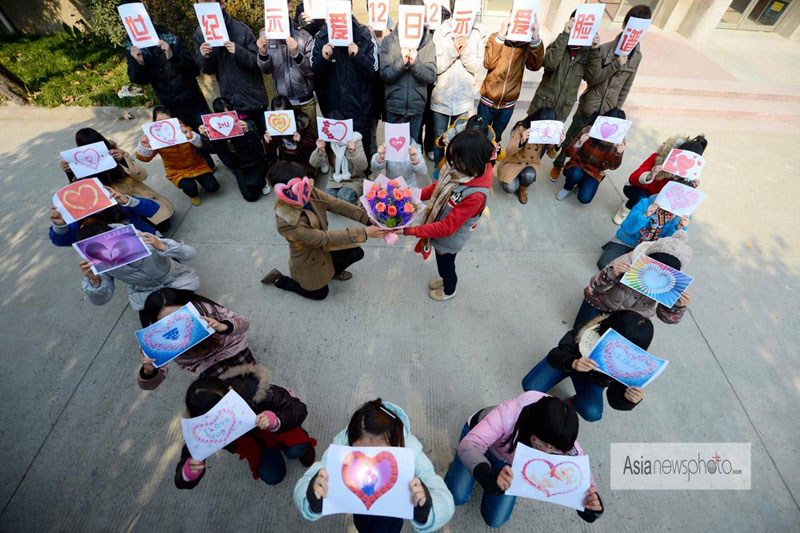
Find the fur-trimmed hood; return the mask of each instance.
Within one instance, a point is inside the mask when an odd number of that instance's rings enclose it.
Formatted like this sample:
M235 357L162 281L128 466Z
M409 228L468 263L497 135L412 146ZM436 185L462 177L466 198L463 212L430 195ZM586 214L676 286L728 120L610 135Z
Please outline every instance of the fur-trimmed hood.
M223 382L237 377L242 377L248 375L252 375L258 379L258 386L252 400L256 405L266 398L266 394L272 384L270 371L265 367L256 363L230 367L222 374L219 377Z

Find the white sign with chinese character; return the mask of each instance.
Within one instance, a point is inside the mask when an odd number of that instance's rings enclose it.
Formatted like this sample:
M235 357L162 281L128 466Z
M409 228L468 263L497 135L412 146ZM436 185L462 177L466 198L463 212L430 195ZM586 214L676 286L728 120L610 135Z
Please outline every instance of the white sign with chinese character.
M158 45L159 38L145 7L143 3L132 3L118 6L118 10L132 44L138 48L146 48Z
M474 24L479 7L478 2L474 0L456 0L453 11L452 20L452 33L454 37L463 36L468 36Z
M230 40L219 3L215 2L207 3L194 4L194 8L206 43L213 47L220 47Z
M330 0L328 3L328 13L326 18L329 43L333 46L348 46L353 40L352 17L352 9L350 0Z
M568 43L569 46L590 46L599 27L604 12L605 4L581 4L577 6L574 23L570 35Z
M526 42L531 40L533 28L539 6L539 0L515 0L513 5L511 19L506 35L506 39L513 41Z
M441 24L442 8L442 0L424 0L425 10L425 21L431 31L439 28Z
M264 6L265 8L265 31L267 39L277 39L284 40L290 36L288 5L285 0L265 0Z
M628 22L618 42L615 54L619 56L626 56L631 53L651 24L651 19L643 19L631 17Z
M425 5L399 5L398 7L399 23L398 21L399 43L402 48L409 48L418 49L424 34Z
M388 24L388 18L389 4L388 0L369 0L368 4L369 26L376 31L382 31L386 29Z

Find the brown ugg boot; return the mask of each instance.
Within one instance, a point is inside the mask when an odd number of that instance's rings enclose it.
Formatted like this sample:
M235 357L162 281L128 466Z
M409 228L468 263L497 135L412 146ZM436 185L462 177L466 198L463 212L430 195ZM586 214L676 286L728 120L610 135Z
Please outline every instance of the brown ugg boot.
M528 201L528 187L526 186L520 186L517 192L518 197L521 204L526 204Z

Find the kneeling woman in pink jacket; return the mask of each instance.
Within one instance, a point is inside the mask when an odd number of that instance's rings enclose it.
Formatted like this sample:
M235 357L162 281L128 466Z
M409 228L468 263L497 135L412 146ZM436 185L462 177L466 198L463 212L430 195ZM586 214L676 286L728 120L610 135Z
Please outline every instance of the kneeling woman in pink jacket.
M463 505L469 501L476 481L484 488L481 504L481 513L488 527L498 528L507 522L512 513L516 497L503 494L510 488L513 475L511 466L517 444L522 443L545 453L571 456L584 455L583 450L576 441L578 432L578 418L575 409L564 401L532 390L494 407L487 407L472 415L464 426L456 455L444 481L452 494L456 505ZM603 505L593 479L592 484L587 491L584 503L585 511L578 511L578 515L587 522L593 522L603 513Z

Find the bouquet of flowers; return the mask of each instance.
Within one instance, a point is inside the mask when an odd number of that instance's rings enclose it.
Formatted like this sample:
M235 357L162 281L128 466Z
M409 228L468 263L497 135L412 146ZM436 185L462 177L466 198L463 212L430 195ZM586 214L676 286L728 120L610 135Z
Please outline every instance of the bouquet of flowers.
M401 229L411 224L425 209L425 205L420 201L421 189L412 189L408 187L404 179L400 177L390 181L385 175L380 174L374 182L364 179L363 194L360 199L369 216L380 227L387 229ZM397 235L391 234L385 238L389 245L398 240Z

